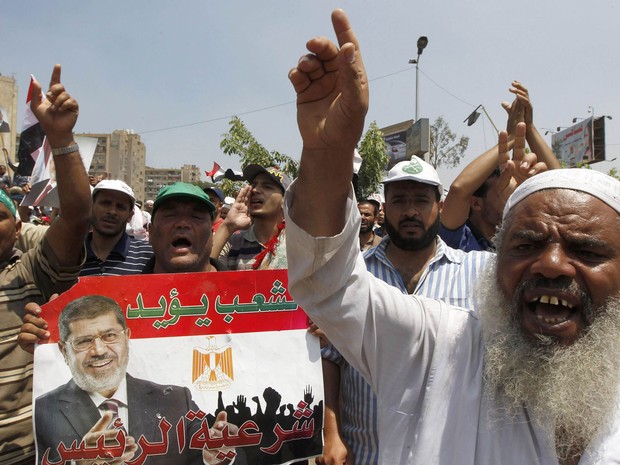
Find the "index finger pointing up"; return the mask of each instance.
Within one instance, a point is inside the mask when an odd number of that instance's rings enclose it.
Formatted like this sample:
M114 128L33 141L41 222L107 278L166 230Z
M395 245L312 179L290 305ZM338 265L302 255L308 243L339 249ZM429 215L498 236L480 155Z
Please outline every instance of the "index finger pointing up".
M346 13L341 9L337 9L332 12L332 22L338 41L340 47L347 43L353 43L356 50L359 50L359 45L356 37L351 27Z
M56 64L53 69L52 74L50 79L50 83L49 87L51 88L53 85L58 84L61 82L61 66L60 64Z

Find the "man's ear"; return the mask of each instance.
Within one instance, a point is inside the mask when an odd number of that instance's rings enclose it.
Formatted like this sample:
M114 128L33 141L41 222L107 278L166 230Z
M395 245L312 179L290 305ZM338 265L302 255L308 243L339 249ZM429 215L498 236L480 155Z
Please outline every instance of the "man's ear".
M57 344L60 351L61 352L66 363L68 364L66 350L66 346L64 343L60 342L57 343Z
M472 211L481 212L484 207L484 200L480 197L475 196L471 196L470 203L470 207Z
M22 221L20 220L16 220L15 227L15 240L16 242L20 234L22 227Z

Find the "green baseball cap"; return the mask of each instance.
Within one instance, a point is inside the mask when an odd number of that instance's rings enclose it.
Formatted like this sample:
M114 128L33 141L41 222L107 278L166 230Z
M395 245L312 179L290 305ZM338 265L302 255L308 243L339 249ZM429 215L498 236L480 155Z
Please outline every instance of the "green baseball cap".
M199 187L192 184L180 182L177 182L171 185L163 187L159 192L153 204L152 214L154 217L158 208L166 201L173 198L178 198L182 197L194 200L199 201L206 205L211 214L211 218L213 219L215 214L216 208L211 202L208 195Z

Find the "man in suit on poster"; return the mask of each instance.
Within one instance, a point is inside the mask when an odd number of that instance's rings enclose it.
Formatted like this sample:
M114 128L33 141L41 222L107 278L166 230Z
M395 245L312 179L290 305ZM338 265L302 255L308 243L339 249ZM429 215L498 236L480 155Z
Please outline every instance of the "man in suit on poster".
M57 449L61 441L68 449L75 440L94 446L98 437L104 435L107 444L113 444L120 429L125 430L126 438L123 456L108 462L115 465L135 459L142 454L147 454L145 465L187 464L225 465L233 462L238 465L245 461L241 456L218 458L218 451L191 449L187 446L193 433L200 429L200 421L185 421L185 448L179 453L176 431L177 422L191 410L195 412L199 410L186 387L159 384L135 378L125 372L128 364L130 330L127 326L121 308L114 300L104 296L90 295L72 301L63 310L59 318L60 349L73 376L69 382L37 398L35 404L35 422L39 464L46 453L49 461L58 462L61 456ZM226 412L220 412L210 432L211 437L220 436L222 428L227 424ZM167 441L163 441L164 435L160 422L164 417L170 425ZM158 451L148 446L148 444L166 443L164 451ZM77 460L78 465L89 465L94 462ZM231 450L220 449L225 454ZM147 442L143 444L142 435ZM229 424L231 430L235 427Z

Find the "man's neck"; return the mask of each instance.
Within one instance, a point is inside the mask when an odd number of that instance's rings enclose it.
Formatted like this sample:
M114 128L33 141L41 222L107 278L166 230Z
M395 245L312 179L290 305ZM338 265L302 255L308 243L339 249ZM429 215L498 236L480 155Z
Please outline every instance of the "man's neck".
M253 224L254 228L254 233L259 243L264 244L268 242L278 231L278 226L284 219L283 215L272 218L256 218Z
M366 232L360 232L359 236L360 242L360 248L362 248L363 250L364 245L370 241L374 235L374 233L372 229L370 231Z
M476 231L473 232L476 234L481 235L490 243L492 238L495 234L495 225L490 225L479 217L473 216L469 220L470 226L474 227Z
M114 236L104 235L99 233L95 230L92 230L91 248L94 253L101 261L105 261L111 252L124 234L125 232L123 231L118 234Z
M153 273L156 274L179 273L185 273L208 272L216 272L217 270L210 260L203 265L197 265L193 267L185 269L172 269L165 267L156 259L153 268Z
M395 245L392 241L389 241L386 250L387 257L394 266L403 280L408 292L412 295L418 283L428 264L434 256L437 245L435 240L427 247L423 249L411 251L401 249Z

